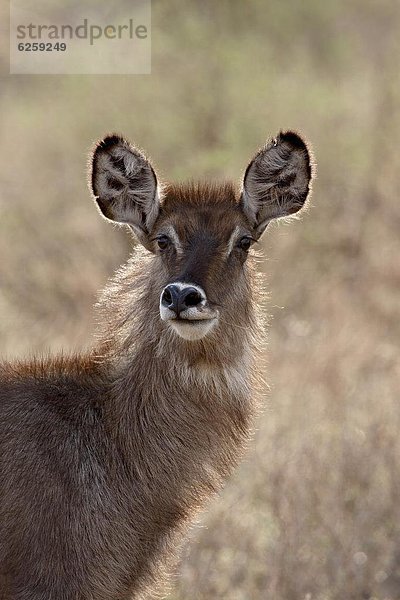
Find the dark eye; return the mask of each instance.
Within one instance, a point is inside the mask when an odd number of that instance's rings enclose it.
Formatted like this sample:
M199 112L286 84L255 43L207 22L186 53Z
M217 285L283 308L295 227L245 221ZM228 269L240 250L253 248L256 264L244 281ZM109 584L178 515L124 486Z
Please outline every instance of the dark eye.
M242 238L241 238L238 243L238 247L243 250L247 252L250 248L252 244L253 240L251 237L246 236Z
M157 243L160 250L165 250L169 245L170 241L168 237L164 235L157 238Z

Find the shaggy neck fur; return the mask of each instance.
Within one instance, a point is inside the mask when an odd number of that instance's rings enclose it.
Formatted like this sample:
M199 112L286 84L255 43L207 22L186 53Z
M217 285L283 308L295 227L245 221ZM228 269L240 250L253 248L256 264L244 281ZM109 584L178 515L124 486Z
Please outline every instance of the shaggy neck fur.
M139 440L150 441L155 450L161 450L157 460L168 455L169 464L165 467L171 476L175 468L177 477L182 478L182 466L178 463L187 449L186 459L194 465L199 465L199 454L204 454L203 460L216 460L220 477L231 470L237 461L237 453L249 431L249 422L255 403L252 391L257 376L255 367L261 336L252 301L252 285L255 279L250 267L246 268L239 292L241 303L232 315L226 308L215 330L203 340L192 342L181 339L161 321L158 307L161 288L162 267L156 257L137 248L135 254L106 289L99 305L103 323L102 352L106 351L106 362L111 365L113 384L112 402L108 416L112 421L112 429L118 431L121 444L128 447L133 440L136 446ZM209 443L214 430L215 446L224 446L220 465ZM174 435L180 440L182 452L172 453L177 449L167 447ZM136 436L129 432L132 427L139 428ZM153 459L145 456L144 461L149 462Z
M111 392L104 408L105 420L130 479L140 485L140 505L134 509L141 513L145 523L148 553L142 552L144 571L147 580L154 574L155 580L160 578L160 560L173 561L183 532L194 515L221 486L240 458L251 431L251 423L256 404L254 388L257 377L255 365L261 338L252 300L253 275L249 267L245 272L241 284L239 315L225 310L221 321L212 333L201 341L192 342L181 339L161 321L158 307L162 274L159 260L144 251L136 249L135 255L118 273L106 290L100 303L100 313L103 324L100 349L101 361L110 372Z

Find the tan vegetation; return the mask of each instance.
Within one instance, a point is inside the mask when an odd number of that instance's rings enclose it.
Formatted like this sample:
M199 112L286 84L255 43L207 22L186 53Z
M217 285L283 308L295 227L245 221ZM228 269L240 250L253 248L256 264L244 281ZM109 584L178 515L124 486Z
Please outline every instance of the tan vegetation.
M97 216L87 193L82 161L92 140L111 130L121 131L152 152L158 169L175 179L236 177L255 147L280 128L299 128L313 143L319 166L310 212L300 222L276 226L264 237L262 269L268 282L271 321L265 410L245 463L194 531L170 600L271 600L400 599L400 348L400 201L399 105L400 5L394 0L306 1L287 4L278 0L170 2L153 1L153 67L151 76L2 77L0 88L1 151L0 172L0 335L2 354L9 357L89 346L96 292L130 251L131 239L121 230L113 230Z

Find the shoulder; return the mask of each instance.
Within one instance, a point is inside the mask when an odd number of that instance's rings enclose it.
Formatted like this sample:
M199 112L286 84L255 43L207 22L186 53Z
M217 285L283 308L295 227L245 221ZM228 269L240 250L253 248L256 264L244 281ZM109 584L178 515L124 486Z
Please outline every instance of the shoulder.
M82 417L82 411L87 411L96 406L99 397L104 397L107 393L108 385L106 369L96 362L93 356L87 356L60 356L53 358L40 357L26 362L13 362L0 364L0 412L4 416L10 412L14 421L19 414L22 421L33 420L40 414L41 418L59 415L58 418L75 420Z

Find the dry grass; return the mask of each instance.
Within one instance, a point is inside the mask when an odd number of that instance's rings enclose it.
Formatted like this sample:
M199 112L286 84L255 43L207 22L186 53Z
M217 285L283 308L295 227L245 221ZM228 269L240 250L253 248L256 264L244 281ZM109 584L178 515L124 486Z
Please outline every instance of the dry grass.
M320 168L310 213L300 222L273 228L263 241L266 260L263 265L271 294L269 311L272 315L268 360L268 380L272 386L248 458L194 532L170 597L174 600L275 600L400 599L400 350L400 203L398 199L400 160L399 70L400 13L397 1L323 3L311 0L290 5L274 1L184 3L174 0L169 4L153 1L153 74L149 77L4 77L0 90L1 147L0 176L0 336L3 354L12 357L35 351L74 349L90 343L91 307L97 290L128 253L129 240L123 232L110 228L97 217L85 188L84 163L88 144L108 130L121 130L150 151L162 171L172 178L238 176L256 146L282 126L303 129L314 144Z

